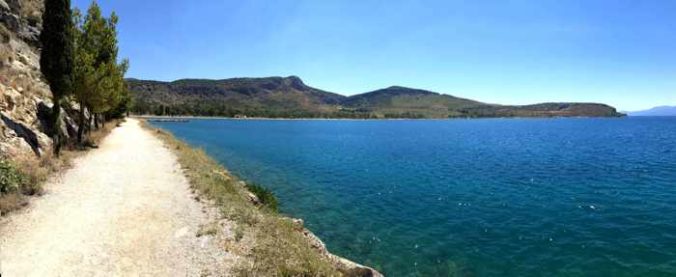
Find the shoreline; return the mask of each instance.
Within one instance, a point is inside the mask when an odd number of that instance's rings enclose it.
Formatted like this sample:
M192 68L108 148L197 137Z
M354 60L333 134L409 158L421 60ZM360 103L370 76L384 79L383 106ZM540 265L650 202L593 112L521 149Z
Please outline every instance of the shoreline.
M219 177L236 184L236 187L244 192L247 204L256 209L265 217L270 217L273 222L281 222L281 225L262 227L251 227L250 232L260 232L255 228L277 228L273 231L278 235L285 232L292 232L292 234L284 234L280 237L274 237L277 241L286 239L292 242L292 238L285 237L285 235L300 236L303 244L308 244L310 248L303 250L311 253L300 253L309 258L305 255L319 255L324 261L329 263L339 272L347 276L384 276L383 274L372 268L342 257L332 254L326 247L325 243L310 230L305 227L303 219L294 218L278 212L271 213L263 211L259 197L247 188L247 183L229 172L224 166L217 162L208 154L204 151L196 148L177 138L170 132L159 127L154 126L144 118L134 117L140 120L142 128L152 132L155 137L166 143L168 148L178 156L179 162L184 168L184 174L191 182L198 192L211 200L217 200L221 195L216 195L207 188L206 192L199 187L200 178L188 168L201 168L212 175L215 171ZM187 155L196 155L203 163L184 164L183 158ZM230 203L220 203L221 209L233 208L227 206L236 204ZM265 257L271 259L281 258L285 260L294 257L284 256ZM218 201L214 201L214 206L218 207ZM228 184L217 184L223 186Z
M562 119L619 119L628 118L631 116L610 117L612 116L600 116L596 117L592 116L563 116L541 117L460 117L438 118L280 118L258 117L250 117L242 118L219 116L189 116L185 115L175 116L171 116L165 115L161 116L151 115L130 115L129 117L143 120L156 119L184 119L188 120L192 119L201 120L227 120L258 121L440 121L463 120L499 120L522 119L532 119L530 120L547 119L553 120ZM635 118L636 116L631 117Z

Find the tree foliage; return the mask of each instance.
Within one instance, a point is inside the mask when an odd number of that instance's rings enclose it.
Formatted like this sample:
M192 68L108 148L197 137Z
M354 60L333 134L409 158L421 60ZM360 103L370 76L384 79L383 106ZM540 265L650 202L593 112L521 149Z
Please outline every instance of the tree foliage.
M114 12L106 19L102 14L98 5L93 1L84 18L79 10L75 10L72 17L75 46L75 63L73 92L78 103L92 114L100 116L105 115L112 117L121 117L127 110L131 100L124 76L130 63L126 59L118 64L118 46L116 25L119 19ZM89 127L90 121L85 118L84 109L80 108L80 128L77 139L82 142L83 131Z
M45 0L45 10L43 14L43 30L40 36L40 40L42 44L42 48L40 60L41 70L48 82L52 92L54 103L51 124L51 132L54 142L54 152L58 155L63 142L62 138L63 136L60 125L61 119L61 100L71 92L74 54L70 1L68 0Z
M49 84L55 99L59 99L68 94L71 88L71 75L73 68L73 43L71 13L69 0L45 0L45 11L43 14L43 30L40 36L42 47L40 62L41 70Z

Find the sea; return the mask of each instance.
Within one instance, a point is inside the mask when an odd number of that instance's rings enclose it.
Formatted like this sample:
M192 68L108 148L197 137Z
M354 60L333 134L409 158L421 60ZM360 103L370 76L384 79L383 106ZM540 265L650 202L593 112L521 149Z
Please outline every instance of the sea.
M279 199L281 213L304 219L305 225L323 240L331 252L377 269L388 276L676 276L676 117L626 117L619 118L483 119L415 120L270 120L192 119L188 122L152 122L192 145L201 148L242 179L269 188Z

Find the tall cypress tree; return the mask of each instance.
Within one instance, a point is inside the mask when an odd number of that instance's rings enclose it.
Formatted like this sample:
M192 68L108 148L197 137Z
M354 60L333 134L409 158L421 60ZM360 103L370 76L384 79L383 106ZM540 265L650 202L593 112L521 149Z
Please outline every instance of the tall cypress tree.
M72 21L70 5L70 0L45 0L45 10L43 14L43 30L40 36L42 47L40 62L41 70L48 82L52 92L54 105L53 106L51 133L54 143L54 152L58 155L62 144L64 143L60 124L61 110L61 100L70 92L71 86L73 66L73 52Z

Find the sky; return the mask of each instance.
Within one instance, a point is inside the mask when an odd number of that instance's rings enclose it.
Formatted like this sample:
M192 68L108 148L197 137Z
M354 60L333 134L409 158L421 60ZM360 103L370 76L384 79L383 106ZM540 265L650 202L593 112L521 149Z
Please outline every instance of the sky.
M475 0L407 1L343 0L264 0L99 0L105 14L115 11L120 18L119 33L120 56L129 58L131 66L127 77L168 81L185 78L201 78L220 79L236 77L299 76L310 86L346 95L357 94L395 85L425 89L495 104L527 104L556 101L597 102L609 104L623 111L639 110L661 105L676 105L676 1L570 0L506 0L484 1ZM92 0L72 0L74 6L85 10Z

